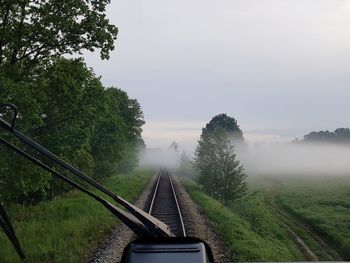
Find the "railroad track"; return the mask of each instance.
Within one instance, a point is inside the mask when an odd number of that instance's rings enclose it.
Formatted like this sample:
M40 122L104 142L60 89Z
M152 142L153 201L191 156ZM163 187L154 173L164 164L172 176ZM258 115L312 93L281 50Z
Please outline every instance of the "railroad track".
M169 226L173 234L177 236L182 237L186 236L186 233L179 205L177 199L171 176L170 171L161 169L159 172L158 177L152 198L148 213L157 218Z

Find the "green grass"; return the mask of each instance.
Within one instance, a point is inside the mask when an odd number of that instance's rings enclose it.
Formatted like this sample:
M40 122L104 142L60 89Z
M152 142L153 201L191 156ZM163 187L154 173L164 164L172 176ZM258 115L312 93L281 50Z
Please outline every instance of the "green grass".
M343 257L348 260L350 259L350 177L337 177L321 177L291 178L282 180L283 186L279 199L286 208L297 217L306 222L325 237L329 241L340 251Z
M119 222L114 216L101 205L92 199L77 191L72 191L49 202L44 202L34 206L24 208L18 205L13 205L7 207L17 235L27 257L26 262L84 262L88 257L90 252L94 250L107 233ZM118 175L108 179L104 184L110 189L126 199L130 201L135 200L148 182L153 172L151 171L138 171L131 175ZM0 230L0 263L13 262L20 262L19 258L3 233Z
M292 261L301 260L302 256L292 240L284 229L266 206L263 193L257 192L248 198L237 201L227 207L207 195L200 190L196 184L189 180L183 180L188 191L193 200L201 207L206 215L212 222L224 241L235 254L235 261Z
M224 206L204 193L191 180L183 180L191 196L200 206L208 217L214 224L226 243L237 256L235 260L244 261L266 261L305 260L286 228L287 225L298 235L317 256L321 260L333 260L338 258L334 250L341 254L344 260L350 260L350 176L345 176L291 176L267 177L269 176L249 177L249 184L250 194L246 197L228 205ZM323 239L331 248L314 239L315 233Z

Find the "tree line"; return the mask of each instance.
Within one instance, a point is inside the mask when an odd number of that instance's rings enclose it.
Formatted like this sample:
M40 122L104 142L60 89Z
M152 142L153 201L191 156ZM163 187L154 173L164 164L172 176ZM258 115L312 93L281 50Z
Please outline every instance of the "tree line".
M117 171L128 171L136 165L138 149L144 147L141 135L144 122L142 110L139 103L134 99L129 98L127 93L115 87L105 87L91 69L87 67L82 58L66 58L72 54L79 55L82 50L99 50L102 59L108 59L110 51L114 50L114 41L119 30L107 20L105 10L108 0L93 1L89 0L61 1L4 0L0 6L1 27L0 32L0 103L14 103L18 108L17 129L33 138L45 147L88 174L99 180L112 175ZM0 202L11 202L30 203L51 198L69 189L66 185L52 178L49 174L0 146ZM12 137L0 130L0 136L13 142ZM2 112L1 117L10 118Z
M348 128L338 128L332 132L331 132L327 130L325 131L317 131L319 132L314 131L304 136L304 138L297 142L310 143L323 143L344 144L349 144L350 142L350 129Z

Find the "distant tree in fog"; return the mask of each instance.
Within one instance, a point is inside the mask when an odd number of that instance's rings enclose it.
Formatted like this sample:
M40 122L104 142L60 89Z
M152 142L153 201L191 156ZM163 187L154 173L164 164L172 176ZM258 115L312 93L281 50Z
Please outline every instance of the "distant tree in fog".
M202 129L202 134L209 135L214 133L218 131L219 130L223 130L228 134L226 135L237 141L244 141L243 134L243 133L236 121L233 117L227 116L229 115L222 113L224 114L220 114L213 117L210 122L206 124L206 127Z
M304 138L301 142L305 142L326 143L350 143L350 129L348 128L339 128L334 131L335 132L326 131L312 132L304 136Z
M242 132L234 119L222 113L221 115L214 117L212 121L206 125L206 128L204 128L195 152L194 165L199 173L197 178L199 183L208 194L225 203L241 197L247 192L247 186L245 180L247 176L244 172L244 168L237 159L234 151L234 147L231 142L232 132L235 132L243 140ZM229 120L228 123L224 121L223 124L227 124L226 128L221 126L220 120ZM227 132L227 127L231 127Z
M181 175L182 176L189 177L194 179L197 173L196 172L194 169L193 165L192 158L186 151L182 151L180 155L179 162L179 168L177 174Z

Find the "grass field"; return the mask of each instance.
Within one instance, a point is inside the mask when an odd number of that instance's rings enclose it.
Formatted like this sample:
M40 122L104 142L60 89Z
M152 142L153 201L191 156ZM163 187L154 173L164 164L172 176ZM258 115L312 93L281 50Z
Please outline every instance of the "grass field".
M235 260L244 261L285 261L320 260L338 260L340 254L343 259L349 259L350 243L350 177L267 177L263 176L258 178L250 178L249 183L250 193L244 198L236 201L231 204L224 206L201 191L199 187L191 181L184 179L185 185L191 196L199 205L214 224L226 243L236 255ZM301 239L306 244L301 244L296 239Z
M235 254L234 261L294 261L302 259L302 256L292 240L289 238L288 234L279 223L266 206L262 194L258 193L254 194L250 198L230 206L226 207L214 199L210 197L201 191L196 184L189 180L183 180L188 191L195 202L197 202L204 212L213 223L226 243Z
M284 206L289 211L297 217L308 224L319 233L335 247L339 250L344 259L350 260L350 177L327 177L322 177L290 178L281 180L283 187L279 196L279 200Z
M77 191L72 191L62 196L58 197L49 202L44 202L34 206L24 208L20 206L13 205L7 208L14 225L17 235L27 257L26 262L84 262L92 251L109 231L119 222L116 218L101 205L92 199ZM108 179L104 184L113 191L126 199L131 201L135 200L144 187L148 182L153 172L151 171L137 171L130 175L118 175ZM0 263L15 262L20 262L19 258L2 232L0 230Z

